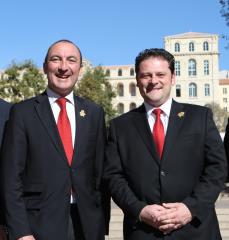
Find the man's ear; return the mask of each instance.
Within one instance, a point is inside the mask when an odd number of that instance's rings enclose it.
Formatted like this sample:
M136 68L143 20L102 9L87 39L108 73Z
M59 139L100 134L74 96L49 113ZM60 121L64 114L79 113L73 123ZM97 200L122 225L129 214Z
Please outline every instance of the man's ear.
M79 72L79 74L80 76L83 72L83 65L81 64Z
M47 65L45 61L43 64L43 70L46 75L47 73Z
M175 72L172 76L171 81L173 86L174 84L175 86L176 81L176 77Z
M137 77L136 80L136 86L139 87L139 83Z

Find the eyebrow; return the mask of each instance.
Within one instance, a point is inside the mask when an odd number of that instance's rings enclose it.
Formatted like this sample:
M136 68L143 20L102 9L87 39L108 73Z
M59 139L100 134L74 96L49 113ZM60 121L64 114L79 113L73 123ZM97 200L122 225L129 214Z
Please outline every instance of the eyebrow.
M48 59L49 60L56 57L58 58L62 58L60 55L56 54L52 55L50 55ZM77 61L78 59L78 57L73 55L68 56L66 57L67 59L72 58L76 59Z

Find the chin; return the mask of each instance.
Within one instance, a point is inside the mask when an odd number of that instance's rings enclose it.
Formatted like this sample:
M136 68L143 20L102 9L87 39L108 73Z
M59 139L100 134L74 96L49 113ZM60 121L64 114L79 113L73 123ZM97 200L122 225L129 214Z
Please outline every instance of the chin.
M162 105L161 101L158 99L154 99L150 98L152 99L149 98L144 100L152 106L157 107Z

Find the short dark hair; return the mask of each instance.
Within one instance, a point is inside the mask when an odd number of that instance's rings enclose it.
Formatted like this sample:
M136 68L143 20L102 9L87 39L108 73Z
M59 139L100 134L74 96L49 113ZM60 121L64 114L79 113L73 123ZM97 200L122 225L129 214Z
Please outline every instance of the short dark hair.
M65 39L60 39L62 40L59 40L55 42L52 44L51 45L48 49L46 54L44 62L45 64L47 63L49 54L53 46L59 43L64 42L69 43L75 46L78 50L80 54L80 64L82 67L82 54L80 49L76 44L69 40Z
M139 68L141 62L147 59L152 57L155 58L161 58L167 61L169 65L169 69L170 69L172 74L174 74L175 62L174 56L172 54L165 50L160 48L152 48L150 49L146 49L140 52L136 58L135 61L135 67L136 77L138 76Z

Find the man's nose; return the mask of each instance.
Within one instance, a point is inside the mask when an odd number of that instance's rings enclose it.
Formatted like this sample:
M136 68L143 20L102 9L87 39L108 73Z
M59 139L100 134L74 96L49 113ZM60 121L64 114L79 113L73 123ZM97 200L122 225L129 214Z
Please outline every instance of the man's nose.
M159 81L158 80L156 76L154 75L152 75L149 81L150 83L155 84Z
M64 71L66 71L68 68L67 61L63 60L60 62L59 69L59 70Z

